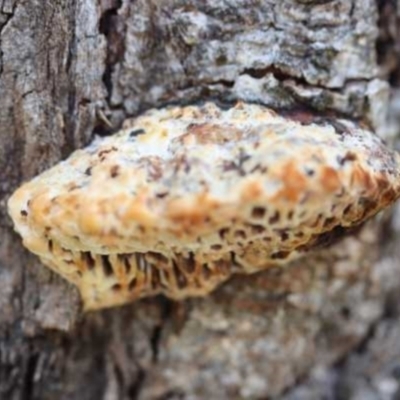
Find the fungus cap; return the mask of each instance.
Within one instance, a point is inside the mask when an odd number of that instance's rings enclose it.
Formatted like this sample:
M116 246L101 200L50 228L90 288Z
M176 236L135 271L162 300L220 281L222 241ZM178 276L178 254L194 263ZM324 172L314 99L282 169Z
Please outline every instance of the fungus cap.
M234 273L250 273L287 262L361 223L398 198L400 194L399 155L388 149L376 135L352 122L344 120L305 123L258 105L240 103L230 109L221 109L210 102L202 106L177 107L154 110L125 123L122 131L112 136L96 140L85 149L76 151L67 159L20 187L9 200L9 212L25 246L40 257L43 263L78 286L87 309L107 307L128 302L135 299L160 293L176 299L207 294Z

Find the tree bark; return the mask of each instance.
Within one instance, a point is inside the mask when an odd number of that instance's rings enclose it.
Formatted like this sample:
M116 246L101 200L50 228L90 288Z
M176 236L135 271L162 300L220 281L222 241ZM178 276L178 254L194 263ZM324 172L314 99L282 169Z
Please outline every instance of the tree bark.
M342 116L366 122L393 144L398 130L399 91L397 4L388 0L289 0L278 2L270 0L185 0L0 0L0 298L0 399L225 399L258 398L303 399L394 398L400 394L397 361L400 355L398 293L400 285L399 245L399 212L387 213L371 222L354 235L288 266L245 277L235 277L208 297L176 303L160 297L101 312L82 313L77 291L42 265L23 249L6 212L7 198L17 186L91 141L94 136L115 133L125 119L152 107L208 101L240 100L262 103L278 109L304 107L333 118Z

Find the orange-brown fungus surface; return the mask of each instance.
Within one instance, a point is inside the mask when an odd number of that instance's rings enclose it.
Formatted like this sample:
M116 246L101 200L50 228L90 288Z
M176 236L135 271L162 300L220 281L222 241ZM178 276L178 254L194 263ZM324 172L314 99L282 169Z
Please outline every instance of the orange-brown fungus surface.
M234 273L250 273L287 262L361 223L397 199L400 194L399 156L385 146L377 136L350 121L301 122L279 115L266 107L241 103L224 111L212 103L201 106L177 107L150 111L140 117L127 121L120 132L112 136L96 140L85 149L76 151L67 159L20 187L9 200L9 212L25 246L40 257L44 264L78 286L87 309L109 307L160 293L175 299L207 294Z

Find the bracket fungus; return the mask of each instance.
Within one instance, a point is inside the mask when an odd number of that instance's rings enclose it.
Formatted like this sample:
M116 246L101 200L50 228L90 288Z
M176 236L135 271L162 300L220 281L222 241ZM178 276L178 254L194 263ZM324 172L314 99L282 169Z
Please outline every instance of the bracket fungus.
M284 263L319 246L357 226L397 199L400 194L400 156L385 146L375 134L348 120L299 120L273 111L263 106L241 103L227 109L221 109L212 102L201 106L174 107L150 111L135 119L127 121L120 132L112 136L97 139L85 149L76 151L67 159L20 187L9 200L9 212L25 246L40 257L43 263L80 288L86 309L109 307L143 297L161 293L174 299L205 295L234 273L250 273Z

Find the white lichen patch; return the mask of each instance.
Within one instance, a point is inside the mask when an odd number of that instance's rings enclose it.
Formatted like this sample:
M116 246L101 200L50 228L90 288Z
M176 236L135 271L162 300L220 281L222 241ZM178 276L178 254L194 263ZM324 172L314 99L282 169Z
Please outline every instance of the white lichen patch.
M121 132L107 138L97 139L85 149L76 151L67 159L19 188L9 200L9 212L26 247L41 258L44 263L78 286L88 309L114 306L142 297L161 293L176 299L207 294L234 273L250 273L286 262L343 234L397 199L400 194L399 156L387 148L376 135L352 122L341 120L326 120L303 113L280 115L265 107L241 103L225 110L209 103L202 106L178 107L152 110L140 117L126 122Z

